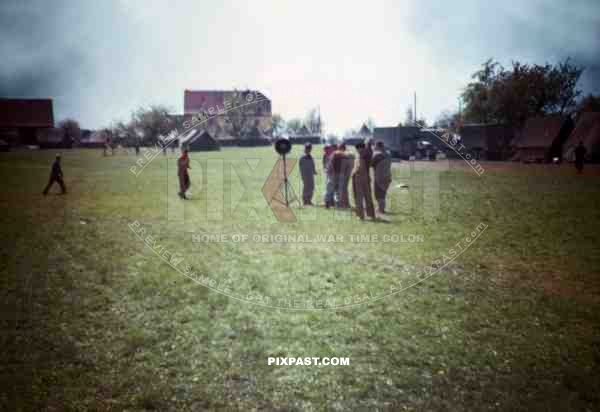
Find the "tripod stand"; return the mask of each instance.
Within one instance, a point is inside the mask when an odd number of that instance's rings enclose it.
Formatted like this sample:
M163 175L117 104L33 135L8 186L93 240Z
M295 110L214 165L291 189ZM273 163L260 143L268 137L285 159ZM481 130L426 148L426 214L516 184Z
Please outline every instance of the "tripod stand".
M290 184L287 175L286 153L285 155L285 153L281 155L283 160L282 164L284 180L284 193L285 203L288 208L290 205L290 201L292 201L297 198L295 196L290 199L289 194L290 190L293 194L294 193L293 188L290 187Z

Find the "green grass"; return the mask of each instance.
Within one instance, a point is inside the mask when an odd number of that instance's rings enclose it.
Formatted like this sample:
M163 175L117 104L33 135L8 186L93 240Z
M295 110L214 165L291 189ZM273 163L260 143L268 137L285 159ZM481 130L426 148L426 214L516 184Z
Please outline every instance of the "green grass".
M275 163L271 148L251 148L192 155L192 200L178 200L174 156L156 158L137 178L128 170L136 163L133 156L102 157L100 150L66 151L62 160L69 194L42 196L54 152L5 152L0 158L2 225L0 272L2 287L0 409L22 411L53 410L299 410L470 410L593 410L600 402L600 283L599 279L600 187L598 177L574 175L569 168L519 168L518 172L486 172L480 177L460 163L437 163L414 169L407 163L395 164L390 203L393 209L384 222L358 222L346 214L320 208L294 209L298 222L279 223L260 192ZM441 257L482 223L488 227L470 247L435 275L402 292L376 301L332 310L285 310L276 299L324 301L372 294L383 297L395 281L414 282L416 273ZM166 250L177 253L198 272L229 285L233 298L210 290L181 275L152 252L127 226L137 220ZM270 234L343 235L343 243L192 242L193 234ZM319 357L350 357L350 366L267 366L268 356ZM423 243L351 243L348 235L423 235ZM244 301L248 294L270 296L273 308ZM254 173L245 161L252 158L261 159ZM300 194L295 169L292 178L295 193ZM316 198L324 187L319 175ZM430 213L438 197L439 213ZM396 187L406 182L409 191Z

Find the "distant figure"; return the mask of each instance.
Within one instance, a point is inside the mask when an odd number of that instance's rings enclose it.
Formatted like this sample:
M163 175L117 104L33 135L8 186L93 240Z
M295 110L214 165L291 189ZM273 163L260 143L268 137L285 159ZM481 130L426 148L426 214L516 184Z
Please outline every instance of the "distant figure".
M57 154L52 166L48 184L43 191L43 195L47 195L48 192L52 185L56 182L60 185L61 189L61 194L66 194L67 190L64 183L63 179L63 175L60 163L61 159L61 155Z
M139 139L136 139L135 142L135 151L136 155L139 155L140 151L140 146Z
M177 147L179 142L178 143L178 139L175 139L175 140L171 142L171 147L172 153L175 153L176 147Z
M375 146L375 150L371 160L371 165L374 170L374 193L378 206L377 211L382 214L385 214L386 198L387 192L392 180L391 169L391 160L385 151L384 144L382 141L378 141Z
M303 205L308 206L313 205L312 200L315 185L314 182L314 175L316 175L316 170L314 160L311 155L312 147L311 143L305 143L305 154L300 158L299 163L299 167L302 180L303 184Z
M362 142L355 145L358 155L358 161L355 166L352 175L352 181L355 204L355 211L358 217L362 220L364 220L365 210L368 217L375 218L375 214L370 183L369 169L371 161L371 151L366 144Z
M191 183L188 171L191 167L190 168L189 163L188 150L183 148L181 156L178 160L178 176L179 180L180 190L178 194L182 199L187 199L185 194L189 188Z
M575 166L578 172L578 174L581 174L583 170L584 165L584 161L585 155L587 151L581 140L579 144L575 150Z
M334 147L327 143L324 147L324 151L322 160L323 164L323 169L326 180L326 187L324 195L324 199L325 207L329 208L334 206L334 181L333 174L334 176L331 160L332 155L334 151Z

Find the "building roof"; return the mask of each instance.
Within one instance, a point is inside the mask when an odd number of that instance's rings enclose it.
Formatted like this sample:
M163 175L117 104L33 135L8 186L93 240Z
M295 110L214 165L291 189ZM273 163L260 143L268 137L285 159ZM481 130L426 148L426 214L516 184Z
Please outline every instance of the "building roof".
M364 136L370 136L372 135L372 131L370 130L366 124L363 124L359 132L359 135Z
M184 92L184 114L195 113L212 108L216 110L225 110L225 101L231 100L236 91L232 90L186 90ZM252 93L260 93L261 96L268 100L264 94L254 90L246 90L240 92L246 97Z
M302 125L302 126L295 134L295 136L308 136L312 135L312 134L306 125Z
M584 112L577 122L573 131L565 143L565 151L572 147L577 146L581 140L589 153L595 145L600 145L600 112Z
M38 128L53 127L54 123L52 101L51 99L0 99L0 127L34 127Z
M562 129L569 120L567 116L561 116L556 115L552 116L531 118L527 120L523 129L520 137L516 142L517 148L547 148L551 147L556 138L559 136Z

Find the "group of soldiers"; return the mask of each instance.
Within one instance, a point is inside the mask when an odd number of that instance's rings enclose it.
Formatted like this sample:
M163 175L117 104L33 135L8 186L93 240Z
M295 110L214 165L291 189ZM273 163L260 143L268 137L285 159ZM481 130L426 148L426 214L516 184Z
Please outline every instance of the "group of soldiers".
M384 143L379 141L373 145L373 140L366 142L361 142L355 145L356 155L347 151L344 142L336 146L325 145L322 161L323 168L326 179L326 189L324 195L324 204L326 208L336 207L343 209L350 208L348 188L351 181L354 198L354 211L361 220L366 216L375 219L375 209L373 201L373 192L377 203L377 211L380 215L385 213L387 192L392 180L391 161L385 150ZM304 154L299 161L300 172L303 183L303 202L305 206L311 205L315 186L314 179L316 172L315 164L311 154L313 145L307 143L304 150ZM371 190L371 169L373 169L373 190Z

